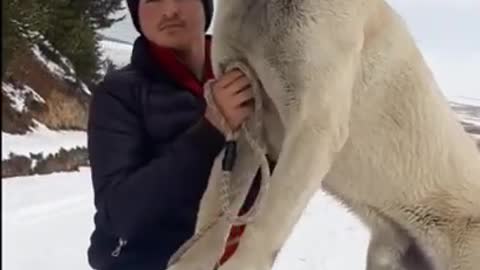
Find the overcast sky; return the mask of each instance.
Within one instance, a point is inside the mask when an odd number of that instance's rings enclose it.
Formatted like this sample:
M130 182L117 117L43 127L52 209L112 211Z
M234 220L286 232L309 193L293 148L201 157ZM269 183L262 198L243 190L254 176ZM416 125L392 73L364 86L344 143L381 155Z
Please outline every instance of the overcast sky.
M443 92L448 96L454 99L463 97L476 98L480 100L480 0L387 0L400 14L404 19L417 42L428 63L431 67ZM115 37L129 41L133 41L137 34L132 25L129 16L110 29L106 33Z
M467 97L480 99L480 0L389 0L388 2L402 15L426 59L430 65L439 84L445 94L452 98Z

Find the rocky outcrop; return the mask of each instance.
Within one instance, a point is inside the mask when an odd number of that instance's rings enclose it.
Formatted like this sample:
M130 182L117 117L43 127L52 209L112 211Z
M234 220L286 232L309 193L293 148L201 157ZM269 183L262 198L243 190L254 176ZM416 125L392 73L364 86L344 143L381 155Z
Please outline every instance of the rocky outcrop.
M76 82L73 71L68 66L64 67L48 59L41 51L39 47L35 47L30 50L24 50L13 57L2 81L2 131L14 134L24 134L33 127L33 118L54 130L66 129L85 130L88 116L88 104L91 96L88 89L82 82Z
M86 131L90 98L90 91L87 86L77 79L72 65L46 42L28 49L18 50L12 57L2 79L2 133L25 135L37 128L39 123L54 132L67 130ZM32 154L28 156L12 153L7 157L2 157L2 178L76 170L81 166L88 166L87 150L84 146L71 149L61 149L57 152L46 156L39 154ZM50 59L53 54L56 61Z

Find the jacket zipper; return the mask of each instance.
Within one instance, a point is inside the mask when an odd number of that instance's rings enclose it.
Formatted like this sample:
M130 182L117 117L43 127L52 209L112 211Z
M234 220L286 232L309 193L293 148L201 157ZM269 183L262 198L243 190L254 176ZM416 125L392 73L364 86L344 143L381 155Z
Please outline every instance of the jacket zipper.
M127 240L125 240L121 238L119 238L118 244L114 250L111 254L113 257L118 257L120 254L123 247L127 244Z

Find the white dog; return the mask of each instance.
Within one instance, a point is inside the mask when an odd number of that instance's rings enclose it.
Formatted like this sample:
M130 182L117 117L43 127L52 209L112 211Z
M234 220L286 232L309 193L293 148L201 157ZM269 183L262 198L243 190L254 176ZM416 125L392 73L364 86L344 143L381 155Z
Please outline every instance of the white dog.
M254 223L248 225L237 252L220 270L266 270L271 268L277 254L285 242L313 194L322 187L347 205L371 230L371 241L368 252L367 270L480 270L480 154L473 141L465 131L439 90L430 71L401 18L382 0L219 0L217 6L213 39L213 61L216 74L221 74L231 63L242 62L260 83L265 95L265 128L269 154L278 161L272 176L270 189L266 201ZM229 224L223 219L171 269L182 270L211 270L221 251ZM219 211L218 183L214 177L219 171L218 162L212 172L212 180L203 200L199 224L207 224ZM250 178L259 165L252 161L251 151L240 138L239 157L233 176L236 183ZM238 208L246 190L242 190L234 206Z

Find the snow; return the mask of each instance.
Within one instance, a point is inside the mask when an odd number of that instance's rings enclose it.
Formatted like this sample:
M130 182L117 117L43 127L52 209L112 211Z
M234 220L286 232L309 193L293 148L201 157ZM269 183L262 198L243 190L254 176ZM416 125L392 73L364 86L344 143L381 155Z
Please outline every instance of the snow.
M11 152L18 155L30 156L30 152L34 154L42 153L44 157L49 154L58 152L62 147L66 150L72 149L78 147L87 147L87 134L83 131L70 131L66 130L58 131L51 130L41 123L35 121L36 128L32 131L24 135L16 135L2 132L2 160L8 159Z
M86 85L85 83L81 82L80 81L80 86L81 88L86 94L91 95L91 91L89 89Z
M89 244L89 235L93 228L93 210L92 191L90 183L90 169L82 168L80 172L68 173L57 173L46 176L39 176L12 178L2 181L2 233L3 237L2 262L2 269L15 270L47 269L52 270L90 270L87 263L86 250Z
M2 90L11 101L13 102L12 107L18 112L23 112L26 108L25 102L28 95L32 95L33 99L41 103L45 103L45 100L36 92L32 88L27 85L23 85L19 88L15 88L11 83L2 82Z
M462 117L462 122L463 122L469 125L478 126L480 127L480 119L476 117L464 117L463 119Z
M2 181L3 251L2 268L8 270L48 269L53 270L91 270L87 263L87 251L90 235L93 229L93 196L89 167L82 167L80 172L62 173L40 176L10 178ZM311 201L280 254L273 270L347 270L364 269L366 252L369 235L364 227L338 203L320 191Z
M27 24L22 23L15 19L12 19L11 22L16 23L20 30L21 30L19 34L25 38L32 40L36 38L43 38L43 35L40 34L40 32L31 30L29 25Z
M455 97L450 97L449 100L453 103L455 103L461 105L473 106L480 107L480 96L479 98L467 97L462 96L459 96Z
M49 71L59 78L63 78L69 80L73 82L75 81L75 79L72 75L75 73L68 73L61 67L56 63L50 60L41 52L40 48L36 45L32 46L32 51L37 58L43 65L47 67Z
M480 103L476 104L474 103L478 100L474 99L464 99L463 101L464 103L455 102L451 102L451 105L453 109L454 109L458 116L461 121L467 124L480 127Z
M44 46L53 53L58 56L60 61L65 68L62 68L61 66L47 58L41 51L37 44L32 46L32 51L38 60L46 67L47 67L50 72L59 78L65 79L73 83L77 83L76 75L75 71L71 62L57 50L47 41L43 41L42 44ZM80 81L80 87L86 94L91 95L91 91L88 88L84 83Z
M348 270L363 270L366 266L366 258L368 243L370 236L365 226L364 226L338 202L330 196L322 191L320 191L313 197L283 248L279 254L274 266L273 270Z
M123 43L106 40L102 40L101 43L102 49L105 56L106 57L110 59L117 67L121 67L127 65L130 61L130 57L133 46L132 45L124 44Z

